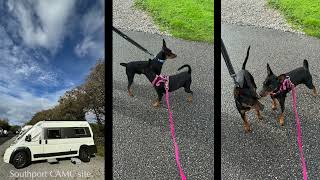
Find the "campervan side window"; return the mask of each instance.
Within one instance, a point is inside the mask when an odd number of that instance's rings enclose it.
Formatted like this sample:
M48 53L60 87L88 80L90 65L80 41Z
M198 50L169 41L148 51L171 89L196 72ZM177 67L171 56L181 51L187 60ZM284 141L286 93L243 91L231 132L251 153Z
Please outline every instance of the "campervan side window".
M86 132L84 128L74 128L74 131L75 135L86 135Z
M57 139L61 138L61 133L60 129L48 129L47 134L48 132L47 137L49 139Z

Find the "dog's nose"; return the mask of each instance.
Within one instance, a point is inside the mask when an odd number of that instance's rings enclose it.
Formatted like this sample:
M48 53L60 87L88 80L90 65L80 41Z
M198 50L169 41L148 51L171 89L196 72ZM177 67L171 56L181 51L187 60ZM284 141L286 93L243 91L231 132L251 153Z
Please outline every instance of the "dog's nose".
M264 95L264 94L262 91L258 93L260 97L258 98L262 98Z

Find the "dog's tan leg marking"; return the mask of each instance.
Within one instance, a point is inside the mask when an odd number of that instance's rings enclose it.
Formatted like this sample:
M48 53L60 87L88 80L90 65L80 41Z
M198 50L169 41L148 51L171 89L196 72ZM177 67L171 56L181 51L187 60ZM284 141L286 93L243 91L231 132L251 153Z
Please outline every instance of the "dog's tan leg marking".
M244 115L244 120L243 118L244 122L244 125L245 133L250 133L252 131L250 127L250 125L248 121L246 113Z
M193 99L192 95L190 95L189 97L188 95L187 101L190 103L192 103Z
M131 89L128 89L128 95L132 97L133 97L133 94Z
M272 110L276 110L277 108L277 101L274 97L274 99L272 99Z
M317 92L316 88L314 86L313 91L313 96L317 96L318 95Z
M264 118L262 116L260 110L257 110L256 108L256 114L258 119L261 120Z
M284 126L284 114L283 111L280 115L279 122L280 122L280 126Z
M153 107L160 107L160 101L158 99L153 103Z

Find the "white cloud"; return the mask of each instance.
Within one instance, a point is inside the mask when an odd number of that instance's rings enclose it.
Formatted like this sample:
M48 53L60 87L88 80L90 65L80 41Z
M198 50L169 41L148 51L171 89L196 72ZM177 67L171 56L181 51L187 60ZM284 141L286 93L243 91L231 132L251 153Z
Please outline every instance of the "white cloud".
M35 59L42 59L39 61L44 61L43 64L45 64L44 62L48 61L46 57L39 52L35 51L31 51L24 47L15 45L10 37L4 29L2 25L0 25L0 39L1 37L0 46L0 52L1 56L0 63L0 80L13 83L23 80L33 79L33 81L44 85L57 85L58 82L56 73L52 72L52 68L50 71L49 67L45 68L38 63Z
M37 0L21 1L10 0L8 3L9 11L13 13L20 23L21 24L19 33L23 40L26 45L30 47L34 48L41 47L47 49L54 54L59 47L63 40L67 30L68 24L68 17L73 13L75 4L75 0Z
M76 54L80 57L83 57L88 55L95 58L103 58L104 56L104 5L104 1L98 1L100 2L94 5L88 12L88 13L83 16L82 19L81 28L83 36L83 37L82 41L75 46L74 50Z
M30 120L33 115L37 112L46 109L48 109L56 105L59 98L61 96L69 89L64 89L51 94L47 94L40 97L35 96L32 94L21 88L7 88L0 85L0 97L1 101L7 103L0 103L0 108L1 118L8 118L12 124L22 124Z

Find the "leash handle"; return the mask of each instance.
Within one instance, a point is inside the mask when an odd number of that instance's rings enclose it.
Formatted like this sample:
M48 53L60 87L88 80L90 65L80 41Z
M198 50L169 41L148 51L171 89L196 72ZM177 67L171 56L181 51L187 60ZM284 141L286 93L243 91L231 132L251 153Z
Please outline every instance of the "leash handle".
M114 31L122 37L134 45L138 48L151 56L156 57L146 49L132 39L116 28L112 26L113 31Z

